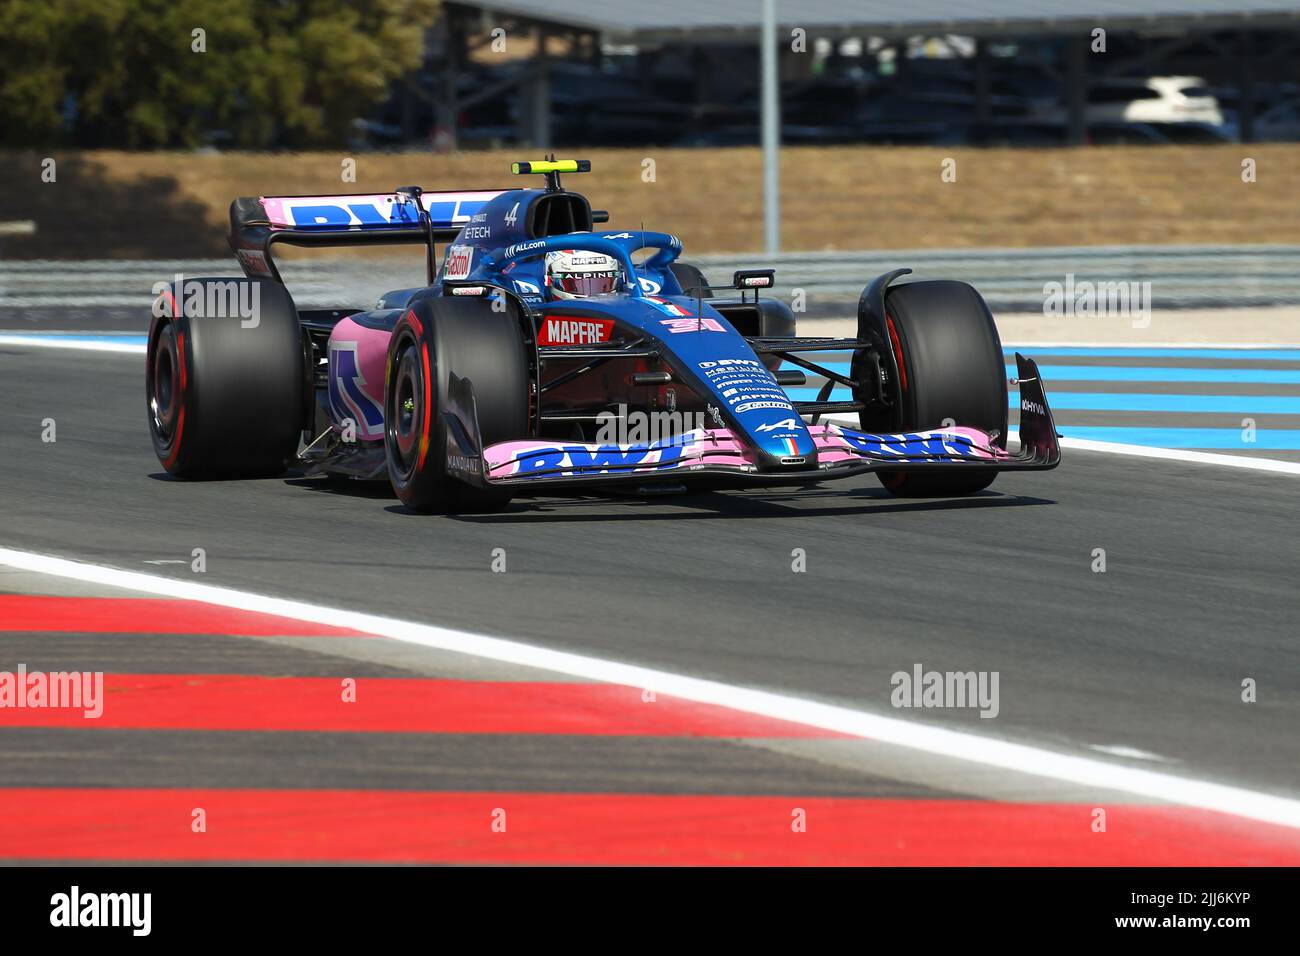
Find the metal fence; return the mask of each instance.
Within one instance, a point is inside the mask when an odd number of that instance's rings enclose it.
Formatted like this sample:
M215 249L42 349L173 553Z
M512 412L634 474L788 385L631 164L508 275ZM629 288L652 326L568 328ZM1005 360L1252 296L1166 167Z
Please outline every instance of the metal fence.
M1300 246L1189 246L1057 247L1033 249L915 250L733 255L690 256L715 284L726 282L735 268L775 267L778 282L773 294L788 299L802 289L809 316L845 314L871 277L898 267L910 266L918 277L962 279L975 285L998 312L1042 312L1047 283L1116 282L1150 283L1150 302L1154 308L1215 308L1300 304ZM0 309L28 309L44 307L147 307L152 301L154 284L176 276L238 275L233 259L171 261L0 261ZM388 289L425 284L423 263L417 256L390 259L335 259L284 263L281 270L296 301L303 307L369 306Z
M1150 282L1150 298L1154 308L1214 308L1300 304L1300 246L1259 246L1165 246L1052 247L1033 249L923 250L791 253L775 257L726 255L693 257L714 283L723 282L737 268L776 267L776 294L789 298L797 288L805 290L811 314L827 301L856 300L867 280L899 267L911 267L918 278L955 278L975 284L996 312L1041 312L1047 283L1085 282Z

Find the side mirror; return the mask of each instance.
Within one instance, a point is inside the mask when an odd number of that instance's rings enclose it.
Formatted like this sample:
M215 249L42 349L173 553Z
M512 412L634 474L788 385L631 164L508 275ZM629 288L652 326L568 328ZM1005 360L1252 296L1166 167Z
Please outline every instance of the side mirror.
M733 280L733 287L739 290L769 288L773 287L775 283L775 269L765 270L739 270L734 273Z

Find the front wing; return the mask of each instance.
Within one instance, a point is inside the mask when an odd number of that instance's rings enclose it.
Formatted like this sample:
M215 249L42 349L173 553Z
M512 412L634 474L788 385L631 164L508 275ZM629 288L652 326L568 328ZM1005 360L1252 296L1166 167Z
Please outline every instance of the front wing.
M762 470L741 439L727 428L699 429L662 441L638 444L599 444L539 439L511 440L480 448L472 387L466 380L453 378L451 407L445 410L448 427L448 472L480 487L568 485L714 476L756 485L800 484L880 470L978 469L999 471L1051 469L1060 463L1060 445L1036 364L1017 353L1021 449L1014 455L999 446L991 435L974 428L958 426L903 434L871 434L830 423L808 426L818 451L815 466Z

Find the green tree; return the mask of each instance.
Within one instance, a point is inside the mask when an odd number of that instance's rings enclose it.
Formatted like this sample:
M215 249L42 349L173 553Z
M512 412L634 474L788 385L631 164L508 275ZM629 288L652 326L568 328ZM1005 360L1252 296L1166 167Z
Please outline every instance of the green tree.
M212 131L227 131L231 145L250 147L336 145L346 141L352 121L383 100L394 80L420 66L426 30L435 20L439 0L0 0L0 142L28 146L61 144L142 147L188 147L202 144Z

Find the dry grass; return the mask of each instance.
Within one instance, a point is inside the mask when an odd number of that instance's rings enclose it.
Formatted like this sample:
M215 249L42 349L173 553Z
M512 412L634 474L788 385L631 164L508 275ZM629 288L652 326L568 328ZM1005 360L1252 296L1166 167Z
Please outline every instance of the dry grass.
M1104 147L1073 149L788 148L782 152L783 244L789 250L1153 243L1300 243L1300 144L1246 146ZM384 191L413 182L429 189L508 186L525 181L508 175L509 162L527 152L359 154L356 184L341 182L339 153L263 154L122 153L94 151L60 155L58 183L41 184L37 155L0 153L0 217L37 219L39 235L7 246L7 255L70 257L180 256L224 253L228 201L236 195ZM678 233L692 252L745 251L762 247L760 154L754 147L712 150L568 150L593 161L595 173L567 180L612 214L611 226L656 228ZM1258 182L1242 183L1240 162L1248 155L1258 162ZM957 162L957 182L941 182L941 162L950 155ZM643 158L655 160L655 182L642 181Z

